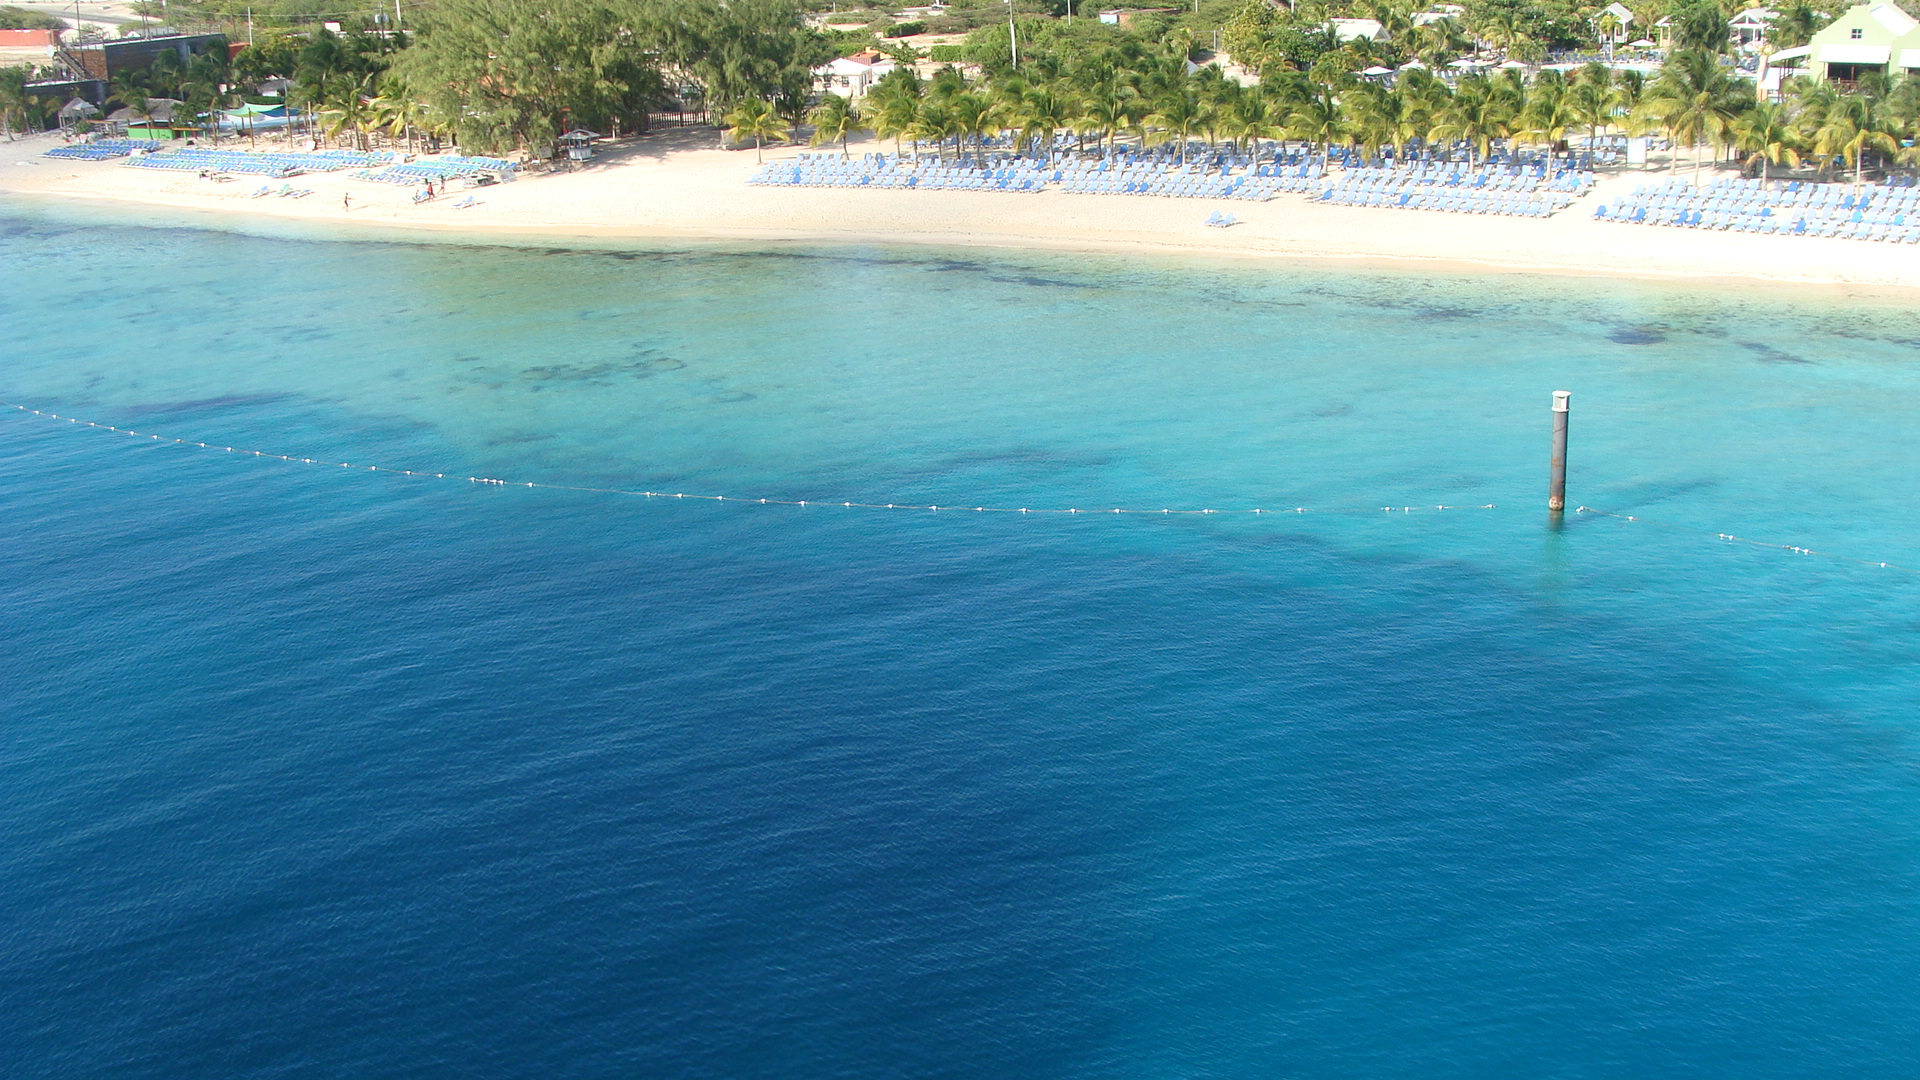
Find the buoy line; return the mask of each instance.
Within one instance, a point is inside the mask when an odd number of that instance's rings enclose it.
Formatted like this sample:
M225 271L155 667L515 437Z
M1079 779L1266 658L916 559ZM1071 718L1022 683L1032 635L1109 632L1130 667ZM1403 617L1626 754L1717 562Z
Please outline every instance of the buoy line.
M808 508L813 507L874 510L1040 515L1103 516L1120 515L1145 516L1253 516L1325 514L1411 514L1425 512L1498 509L1501 504L1450 504L1344 507L1172 508L1051 508L891 503L736 496L560 484L400 468L374 464L363 465L241 448L118 427L1 400L0 404L25 414L143 440L297 464L392 474L417 479L450 481L493 487L520 488L658 499L687 499L720 503ZM1888 562L1834 553L1652 520L1642 516L1581 505L1574 512L1716 538L1721 541L1920 575L1920 569Z
M653 499L686 499L726 503L777 506L937 512L964 512L1033 515L1162 515L1171 516L1307 514L1312 513L1375 514L1497 509L1497 505L1414 505L1358 507L1202 508L1088 508L1014 507L953 504L945 505L751 497L560 484L342 462L247 449L139 431L57 414L6 401L0 403L23 413L121 435L187 447L301 464L394 474L420 479L447 480L490 486L615 495Z
M1920 574L1920 569L1878 560L1867 559L1800 546L1759 540L1724 532L1712 534L1720 541L1808 556L1813 556L1881 569L1892 570L1909 574ZM1697 528L1649 519L1641 515L1609 511L1583 505L1575 508L1576 513L1597 515L1635 524L1642 524L1704 536L1706 531Z

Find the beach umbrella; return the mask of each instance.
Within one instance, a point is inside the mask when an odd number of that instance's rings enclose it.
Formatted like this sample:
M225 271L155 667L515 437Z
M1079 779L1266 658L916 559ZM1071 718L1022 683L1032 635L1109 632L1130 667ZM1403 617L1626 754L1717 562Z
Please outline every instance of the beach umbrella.
M1525 63L1515 60L1510 60L1499 65L1501 69L1523 69L1527 67Z
M1376 65L1363 70L1362 74L1371 77L1375 77L1392 74L1392 69Z
M1642 38L1629 43L1629 48L1650 48L1654 47L1655 43L1648 39Z
M1429 66L1417 59L1409 61L1400 68L1401 71L1410 70L1427 70Z

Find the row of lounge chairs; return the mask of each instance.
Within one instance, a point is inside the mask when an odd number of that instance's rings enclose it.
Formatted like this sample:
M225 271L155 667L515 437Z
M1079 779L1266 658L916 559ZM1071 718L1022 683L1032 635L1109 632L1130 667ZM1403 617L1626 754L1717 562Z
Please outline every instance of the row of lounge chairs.
M938 190L994 190L1038 192L1053 184L1075 193L1265 200L1280 191L1304 191L1319 183L1324 164L1317 158L1292 158L1286 163L1219 154L1212 162L1157 161L1148 155L1061 162L1050 165L1031 159L991 159L986 166L907 161L895 155L869 154L854 160L831 154L811 154L763 165L747 182L764 186L912 188Z
M410 186L416 186L459 178L489 175L504 181L511 181L515 175L515 165L502 159L482 157L449 156L439 158L425 159L377 170L366 169L352 173L353 178L373 182Z
M101 161L154 150L158 144L153 140L113 139L98 139L85 142L60 146L46 151L43 156L58 159Z
M298 199L313 194L312 189L296 189L290 184L283 184L277 191L269 185L263 185L252 194L251 198L262 198L272 196Z
M992 190L1035 192L1045 189L1047 177L1031 163L992 168L924 163L917 166L890 155L868 155L859 159L845 159L830 155L805 155L791 161L768 163L754 173L747 183L772 186L910 188L937 190Z
M1592 187L1591 172L1569 170L1550 176L1543 167L1495 165L1472 169L1449 163L1423 163L1404 168L1358 168L1345 171L1335 182L1323 186L1316 197L1317 201L1338 205L1415 209L1525 217L1549 217Z
M1458 213L1529 217L1549 217L1564 205L1547 195L1437 190L1422 192L1365 192L1335 189L1327 192L1317 201L1338 205L1429 210Z
M264 175L275 178L286 178L304 173L325 172L391 161L396 156L385 152L369 153L336 150L307 153L257 152L189 147L133 156L125 164L136 167L174 171Z
M1603 221L1756 233L1920 243L1920 190L1907 183L1860 185L1724 180L1698 188L1678 180L1637 189L1629 196L1595 209L1594 218Z

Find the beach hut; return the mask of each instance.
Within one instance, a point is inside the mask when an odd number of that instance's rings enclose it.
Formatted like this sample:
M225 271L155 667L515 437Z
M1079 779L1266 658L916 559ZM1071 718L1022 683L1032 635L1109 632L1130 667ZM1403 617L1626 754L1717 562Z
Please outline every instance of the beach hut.
M76 96L65 104L58 112L58 122L62 128L71 129L79 126L100 112L99 108L82 98Z
M1729 23L1731 42L1742 49L1753 49L1764 40L1773 21L1778 18L1779 13L1775 10L1762 8L1749 8L1734 16Z
M1619 2L1613 2L1600 11L1592 20L1596 28L1596 36L1603 45L1614 46L1624 44L1630 36L1632 26L1636 20L1632 11Z
M594 155L591 143L602 136L587 129L575 129L562 134L557 141L565 151L569 161L589 161Z

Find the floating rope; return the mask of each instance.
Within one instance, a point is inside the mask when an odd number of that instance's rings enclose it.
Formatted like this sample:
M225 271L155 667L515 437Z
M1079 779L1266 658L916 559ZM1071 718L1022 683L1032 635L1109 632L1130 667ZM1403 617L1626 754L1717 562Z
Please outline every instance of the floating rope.
M0 402L20 412L126 436L195 448L272 459L292 463L397 474L420 479L458 481L481 485L642 497L650 499L688 499L726 503L800 507L833 507L872 510L1067 515L1252 515L1328 513L1365 514L1430 512L1473 509L1494 510L1496 505L1442 505L1311 508L1307 507L1215 509L1047 508L859 502L835 500L806 500L638 490L525 481L331 461L239 448L137 431L38 410L10 402Z
M663 499L687 499L734 504L797 507L832 507L867 510L1063 515L1159 515L1170 516L1312 514L1409 514L1420 512L1498 509L1498 504L1402 506L1160 509L1120 508L1047 508L891 503L733 496L560 484L399 468L381 465L363 465L246 449L139 431L56 414L5 401L0 403L22 413L130 437L189 447L300 464L394 474L417 479L454 481L480 485ZM1920 569L1897 564L1816 550L1808 547L1757 540L1724 532L1711 534L1721 541L1920 575ZM1705 530L1582 505L1575 512L1707 536Z
M1911 574L1920 574L1920 569L1874 560L1816 550L1811 548L1759 540L1722 532L1713 534L1721 541L1809 556L1813 556ZM1631 523L1641 524L1706 536L1706 531L1693 527L1652 520L1639 515L1614 512L1586 506L1577 506L1576 513L1597 515Z

